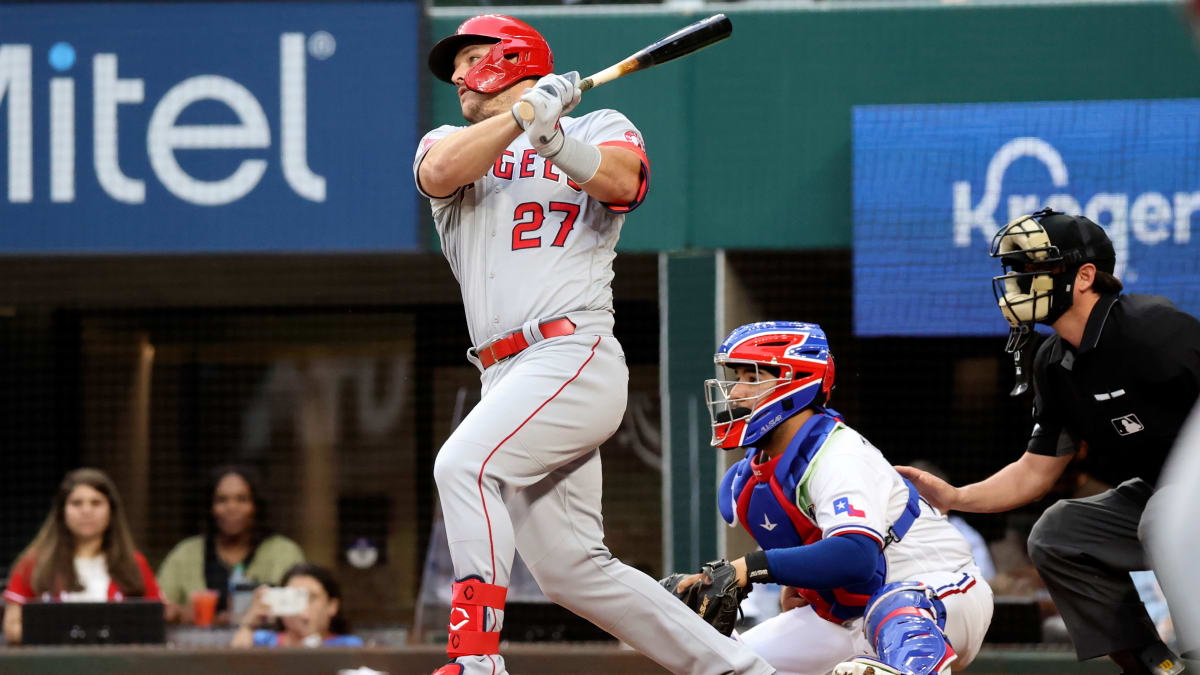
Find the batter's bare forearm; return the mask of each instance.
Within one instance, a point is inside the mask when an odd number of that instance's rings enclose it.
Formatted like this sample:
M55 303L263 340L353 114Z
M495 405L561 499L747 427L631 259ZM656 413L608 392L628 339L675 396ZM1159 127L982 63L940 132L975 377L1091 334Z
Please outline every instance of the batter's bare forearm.
M505 149L522 133L509 112L505 112L455 132L433 144L421 162L418 175L422 187L428 194L441 196L450 194L463 185L473 183L486 173Z
M959 511L983 513L992 513L1008 511L1039 499L1047 493L1061 475L1072 456L1052 457L1026 452L1021 458L1005 467L985 480L959 488L952 508Z
M611 204L627 204L636 200L641 184L641 159L632 151L624 148L612 146L600 146L601 160L600 166L593 178L581 186L587 193L599 201Z

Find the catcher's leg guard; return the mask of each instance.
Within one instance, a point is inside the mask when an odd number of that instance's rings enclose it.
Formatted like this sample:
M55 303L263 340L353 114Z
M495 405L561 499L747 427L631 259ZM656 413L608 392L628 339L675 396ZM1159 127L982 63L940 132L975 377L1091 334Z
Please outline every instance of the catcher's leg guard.
M433 672L432 675L463 675L465 670L463 665L452 662L444 666Z
M890 669L875 672L921 675L939 674L947 671L956 654L943 632L946 617L944 604L922 583L909 581L886 584L875 593L869 601L863 623L865 634L875 649L878 659ZM860 670L847 672L864 673L871 664L867 664ZM845 665L864 662L857 658Z
M498 650L500 633L496 631L487 631L487 609L500 610L504 608L507 589L501 586L483 583L481 577L471 576L453 583L452 600L448 630L447 654L453 659L460 656L497 654ZM454 668L452 664L442 669Z

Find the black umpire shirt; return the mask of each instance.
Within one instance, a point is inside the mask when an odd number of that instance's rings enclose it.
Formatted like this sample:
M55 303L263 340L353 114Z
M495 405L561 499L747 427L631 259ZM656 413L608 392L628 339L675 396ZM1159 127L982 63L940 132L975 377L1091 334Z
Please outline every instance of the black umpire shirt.
M1155 485L1164 462L1200 391L1200 321L1176 308L1166 297L1129 294L1102 296L1090 314L1078 350L1055 333L1040 345L1034 363L1034 426L1027 451L1048 456L1064 456L1077 451L1079 441L1087 441L1089 450L1084 469L1096 478L1114 486L1137 476Z

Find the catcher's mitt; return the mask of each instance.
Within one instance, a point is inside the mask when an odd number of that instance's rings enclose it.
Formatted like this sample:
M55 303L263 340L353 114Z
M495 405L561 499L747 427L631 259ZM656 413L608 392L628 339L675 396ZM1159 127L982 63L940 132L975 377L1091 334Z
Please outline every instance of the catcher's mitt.
M723 559L707 563L699 570L703 577L680 593L676 591L678 583L692 575L677 573L660 580L660 584L686 604L703 619L726 636L730 636L737 621L740 602L751 592L751 584L738 588L735 568L727 561Z

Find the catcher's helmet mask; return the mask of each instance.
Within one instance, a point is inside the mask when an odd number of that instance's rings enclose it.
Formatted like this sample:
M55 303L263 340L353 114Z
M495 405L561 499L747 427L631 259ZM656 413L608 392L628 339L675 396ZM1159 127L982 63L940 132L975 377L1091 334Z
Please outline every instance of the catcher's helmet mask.
M454 60L461 49L472 44L493 44L492 48L469 69L464 77L464 85L473 91L485 94L496 93L521 80L539 77L553 73L553 56L548 44L535 28L515 18L497 14L488 14L467 19L458 28L455 34L442 39L431 49L428 62L431 72L441 80L453 84Z
M713 431L711 445L727 449L746 446L760 439L785 420L806 408L826 405L834 383L834 365L823 330L816 324L793 322L762 322L743 326L730 333L714 356L714 362L725 370L724 379L710 379L705 382L705 396ZM753 387L752 394L734 397L734 389L740 385ZM739 369L753 369L753 381L742 379Z
M1047 208L1016 219L995 233L990 246L990 255L1000 259L1006 273L993 278L993 291L999 307L1011 327L1005 350L1009 353L1017 352L1030 341L1035 323L1053 325L1073 304L1072 292L1075 278L1081 266L1090 263L1111 275L1115 266L1115 253L1111 242L1101 227L1083 216L1070 216Z
M723 364L725 380L709 380L718 391L714 390L706 400L712 401L716 410L714 419L719 423L729 423L748 418L759 401L769 397L777 388L791 379L780 378L780 368L762 366L753 362L727 362ZM736 398L732 397L732 390L739 385L745 385L758 390L753 395ZM753 380L742 380L741 368L753 371L754 375ZM771 386L764 390L767 385Z

